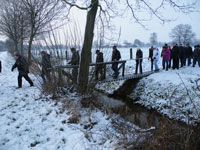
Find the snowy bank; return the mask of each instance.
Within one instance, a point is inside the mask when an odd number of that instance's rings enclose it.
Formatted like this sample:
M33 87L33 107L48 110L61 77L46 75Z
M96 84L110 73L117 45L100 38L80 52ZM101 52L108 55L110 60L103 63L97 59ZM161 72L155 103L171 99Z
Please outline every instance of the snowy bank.
M140 104L150 109L155 109L162 114L166 115L172 118L188 123L195 123L200 121L200 92L197 88L196 80L200 78L200 69L198 66L194 67L186 66L177 70L162 71L158 73L155 73L147 77L140 80L137 86L134 90L130 96L133 100L134 99L139 96L139 100L136 103Z
M82 124L87 123L91 123L87 120L91 119L95 124L91 130L90 133L94 132L96 136L93 136L93 139L89 140L86 134L88 130L79 124L72 124L68 123L68 120L72 115L66 111L60 114L59 106L53 101L47 97L43 96L39 89L35 86L36 87L29 87L29 85L23 78L23 84L21 89L16 89L17 85L17 80L18 72L16 68L12 73L11 68L15 61L8 52L0 52L0 59L2 62L3 71L0 74L0 94L1 92L0 101L0 150L25 150L29 149L40 150L57 150L61 149L70 150L92 150L99 149L112 150L116 142L116 140L111 141L111 140L104 138L104 131L106 127L110 122L109 121L104 114L99 111L95 110L91 112L91 116L82 118ZM30 73L30 77L35 84L37 82L35 77Z

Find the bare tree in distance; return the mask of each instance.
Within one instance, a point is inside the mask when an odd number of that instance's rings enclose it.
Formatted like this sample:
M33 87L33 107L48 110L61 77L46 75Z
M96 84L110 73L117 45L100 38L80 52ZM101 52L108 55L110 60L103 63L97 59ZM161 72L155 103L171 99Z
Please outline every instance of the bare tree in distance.
M145 27L143 23L144 19L139 17L140 16L141 16L139 12L143 11L147 13L150 17L148 19L146 18L145 20L149 20L153 15L163 23L170 20L163 16L161 12L166 9L163 8L169 7L172 8L177 11L178 10L184 13L188 13L194 10L195 5L195 1L190 1L188 0L189 4L185 4L185 3L181 1L171 0L160 0L156 1L156 6L154 7L152 3L154 3L152 1L148 0L125 0L114 2L116 1L98 0L87 0L83 2L82 2L78 0L77 1L71 0L60 0L65 3L68 8L68 14L72 7L75 7L82 10L86 10L87 12L87 17L85 31L84 41L81 54L81 59L79 73L79 86L81 90L82 93L87 92L88 78L89 66L91 55L91 50L93 41L94 33L94 28L96 19L96 15L100 17L102 21L102 24L111 22L110 21L110 20L117 16L118 17L124 14L125 13L131 13L133 19L138 23L144 27Z
M177 42L180 46L180 44L186 45L188 43L192 43L193 41L194 39L195 41L195 34L192 30L192 29L191 25L187 24L180 24L178 25L172 29L172 30L169 35L170 37L171 39L172 37L173 42Z
M2 0L2 4L0 6L0 34L1 34L5 36L9 39L13 41L14 45L14 50L17 51L18 51L19 43L21 37L20 30L20 23L19 25L20 17L20 10L19 3L17 1L11 0Z
M23 10L27 12L29 27L29 31L30 33L28 43L28 63L30 66L31 62L31 51L33 40L40 35L44 34L45 33L52 29L48 27L51 26L50 24L54 21L60 17L63 7L62 6L59 2L58 0L21 0L23 4ZM54 24L55 25L56 25L55 21Z
M152 45L153 46L157 45L157 33L153 32L152 34L151 32L150 38L150 42Z
M135 39L133 44L137 46L137 47L141 47L145 44L143 42L138 39Z

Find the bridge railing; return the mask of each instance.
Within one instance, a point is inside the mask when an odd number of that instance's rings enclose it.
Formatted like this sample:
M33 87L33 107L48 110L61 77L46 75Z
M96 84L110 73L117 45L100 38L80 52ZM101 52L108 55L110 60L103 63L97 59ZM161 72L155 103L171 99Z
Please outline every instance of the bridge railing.
M107 65L113 64L114 63L118 63L119 65L118 70L122 69L122 76L126 75L125 74L125 66L126 60L122 60L120 61L116 61L104 62L92 63L88 66L93 66L102 65L103 71L104 75L103 73L104 79L106 79ZM58 72L63 72L60 70L65 69L77 68L80 66L78 65L64 65L62 66L55 66L51 68L47 68L50 70L58 70Z
M144 59L142 60L148 59L148 57L144 57L144 58L124 60L116 61L105 62L91 63L89 66L93 67L92 66L102 65L103 72L103 76L105 80L106 78L106 76L108 67L106 66L111 65L114 63L118 63L119 64L118 69L118 70L122 70L121 73L121 74L124 78L125 74L125 70L126 62L130 61L134 61ZM48 69L52 70L52 69L54 70L58 70L58 72L62 72L62 69L66 69L77 68L80 66L78 65L65 65L61 66L59 65L60 66L55 66L51 68ZM131 63L134 65L132 65L135 70L135 63Z

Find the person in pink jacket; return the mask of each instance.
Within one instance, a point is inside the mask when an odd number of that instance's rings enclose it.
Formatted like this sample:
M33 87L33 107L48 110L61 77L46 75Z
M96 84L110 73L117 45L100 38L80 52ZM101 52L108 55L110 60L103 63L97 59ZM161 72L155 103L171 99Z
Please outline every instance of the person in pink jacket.
M161 55L163 59L163 64L162 62L163 68L164 70L165 68L167 72L168 70L170 58L171 56L169 48L168 50L168 46L166 43L163 47Z

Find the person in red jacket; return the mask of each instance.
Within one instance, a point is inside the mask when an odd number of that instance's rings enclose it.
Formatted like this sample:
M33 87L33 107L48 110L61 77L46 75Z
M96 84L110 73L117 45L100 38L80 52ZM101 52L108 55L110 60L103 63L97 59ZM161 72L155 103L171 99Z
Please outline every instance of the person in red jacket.
M163 58L163 69L166 69L167 72L168 70L170 58L171 57L170 50L169 51L168 47L166 43L165 46L163 46L162 54L161 55ZM166 67L165 68L165 66L166 66Z

